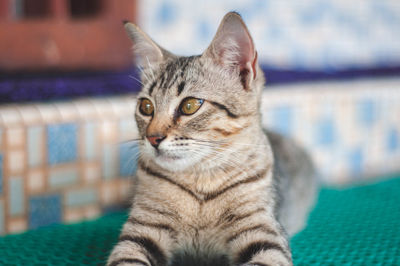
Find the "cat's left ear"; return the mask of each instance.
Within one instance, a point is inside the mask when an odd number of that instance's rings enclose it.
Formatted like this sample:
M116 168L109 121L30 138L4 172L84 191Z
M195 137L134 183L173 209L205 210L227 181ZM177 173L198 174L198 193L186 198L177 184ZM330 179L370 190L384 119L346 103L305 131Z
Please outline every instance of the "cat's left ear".
M257 59L257 55L252 38L247 28L240 15L235 12L230 12L225 15L219 27L215 36L210 45L202 56L212 58L215 63L230 69L239 74L243 86L246 90L250 89L251 81L255 79L256 75Z

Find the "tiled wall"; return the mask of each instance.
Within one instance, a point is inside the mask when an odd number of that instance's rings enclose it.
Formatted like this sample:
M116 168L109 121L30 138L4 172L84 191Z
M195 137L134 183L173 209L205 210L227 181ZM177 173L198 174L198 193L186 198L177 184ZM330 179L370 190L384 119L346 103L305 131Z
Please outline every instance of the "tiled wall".
M133 117L135 102L133 95L115 98L84 100L78 100L66 103L13 105L0 107L0 234L18 232L60 222L71 222L94 217L122 203L130 196L130 177L135 171L138 148L133 142L124 142L136 137L136 128ZM324 181L330 183L343 183L400 171L400 79L369 80L278 86L269 87L264 91L262 111L264 125L295 139L309 150Z
M129 178L135 170L135 159L136 147L133 143L124 141L134 137L136 128L133 120L134 100L129 98L112 98L101 100L84 100L67 103L14 105L0 107L0 234L13 233L61 222L72 222L97 216L105 210L119 206L127 199L130 192L130 182Z
M273 129L296 140L309 150L312 156L323 181L329 183L345 183L392 173L400 172L400 78L368 80L314 83L280 86L275 86L264 93L263 118L264 124Z
M299 0L295 1L281 0L205 0L201 1L193 0L140 0L138 4L138 22L154 39L164 47L178 54L190 55L203 52L213 37L224 14L230 11L237 11L242 15L252 34L258 53L259 62L278 68L299 69L335 69L355 67L378 67L400 64L400 0Z

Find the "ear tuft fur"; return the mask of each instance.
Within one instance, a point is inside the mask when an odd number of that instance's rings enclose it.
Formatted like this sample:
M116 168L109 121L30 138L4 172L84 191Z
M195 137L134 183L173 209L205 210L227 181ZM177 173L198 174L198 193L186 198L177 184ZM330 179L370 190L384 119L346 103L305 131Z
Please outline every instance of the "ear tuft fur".
M226 14L223 19L212 42L203 55L205 57L212 58L214 62L240 75L240 79L245 89L249 89L251 81L256 77L257 54L255 50L252 38L247 28L240 15L236 12L231 12Z
M136 25L130 22L125 22L124 26L129 37L133 42L133 46L134 52L136 56L138 65L145 69L159 64L165 60L169 57L173 57L173 55L154 42L153 40Z

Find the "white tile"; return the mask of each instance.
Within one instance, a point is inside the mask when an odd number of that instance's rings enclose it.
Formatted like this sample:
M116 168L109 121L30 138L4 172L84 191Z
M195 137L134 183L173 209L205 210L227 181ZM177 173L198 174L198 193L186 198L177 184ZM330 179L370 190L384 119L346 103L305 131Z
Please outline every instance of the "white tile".
M18 106L19 111L25 124L36 124L41 123L42 119L41 115L36 105L27 105L25 106Z
M99 207L94 205L92 206L88 206L84 208L84 217L87 219L92 219L97 217L100 216L101 212Z
M86 183L89 184L93 184L97 182L97 181L101 179L101 175L99 167L96 165L87 165L84 169L84 178Z
M27 186L28 184L28 190L31 192L39 192L44 190L45 184L45 177L43 171L40 169L36 170L32 170L28 175Z
M26 146L28 154L28 163L30 167L33 167L38 166L42 164L44 160L44 152L45 147L44 142L45 142L44 138L45 134L44 129L42 126L32 126L27 129L27 146Z
M121 141L128 140L135 138L137 138L138 134L138 132L135 120L132 116L131 118L126 118L121 120L119 124L119 128L120 132L119 131L120 138L119 138Z
M22 177L18 176L20 177L13 177L9 178L8 187L8 193L9 191L8 199L9 197L8 206L8 210L10 215L12 216L16 216L21 215L24 213L25 209L24 181Z
M101 118L114 118L115 116L114 109L113 111L112 106L110 103L107 99L96 99L92 101L92 103L96 111L98 116Z
M24 136L25 138L24 129L21 127L17 128L8 128L6 131L6 135L7 143L8 147L21 147L24 143Z
M101 126L100 130L102 137L103 140L108 142L113 141L116 139L116 135L117 127L116 123L111 121L105 121L101 123Z
M60 114L63 121L70 121L75 119L78 117L78 113L77 109L73 104L69 103L58 103L57 105L56 103L56 108L57 108Z
M16 218L12 219L9 219L8 224L8 233L19 233L24 231L27 230L27 221L24 219L26 218Z
M23 121L20 113L17 108L13 107L6 107L4 108L0 108L0 123L3 123L4 126L9 126L22 123Z
M38 104L37 107L42 118L45 123L50 123L58 121L61 119L61 115L59 111L55 106L54 104Z
M5 213L4 202L1 198L0 201L0 236L4 235L5 233Z
M102 185L101 194L101 201L103 205L108 206L106 205L111 205L117 201L118 192L115 187L115 184L111 183L105 183Z
M98 144L99 140L97 136L98 136L98 126L96 123L90 122L89 123L85 123L83 127L84 135L83 133L84 141L83 145L84 147L84 155L85 159L90 160L94 160L98 154L97 150L99 145Z
M64 213L64 221L68 223L72 223L80 221L84 218L84 214L82 209L80 208L67 208Z
M94 105L93 105L91 101L87 100L80 100L75 102L74 101L75 108L76 108L79 115L80 119L86 121L90 119L92 119L97 116L97 112Z
M11 173L12 174L16 174L20 173L24 170L25 166L25 153L22 151L16 150L18 151L11 151L7 154L8 158L8 168Z
M107 144L103 146L102 163L102 171L104 179L108 179L107 180L116 178L117 174L117 162L116 145L112 144Z
M111 100L111 104L115 114L119 117L126 116L132 116L132 118L135 111L136 104L136 100L134 96L132 95L128 95L127 94L126 99L116 98Z

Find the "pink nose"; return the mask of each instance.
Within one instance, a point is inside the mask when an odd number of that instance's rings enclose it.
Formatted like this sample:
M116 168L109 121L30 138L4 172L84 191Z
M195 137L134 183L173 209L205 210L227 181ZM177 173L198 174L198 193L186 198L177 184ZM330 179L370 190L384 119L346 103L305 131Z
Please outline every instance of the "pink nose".
M151 136L146 136L150 143L153 147L158 148L159 144L166 138L166 136L158 135L153 135Z

